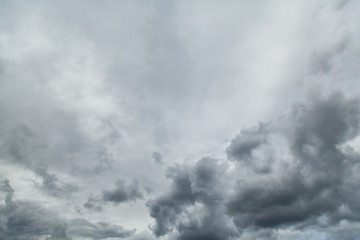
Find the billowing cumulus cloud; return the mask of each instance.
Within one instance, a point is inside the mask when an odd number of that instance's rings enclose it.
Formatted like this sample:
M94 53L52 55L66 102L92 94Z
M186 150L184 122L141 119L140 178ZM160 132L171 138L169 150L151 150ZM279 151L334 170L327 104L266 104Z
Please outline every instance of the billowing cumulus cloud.
M350 187L343 184L346 172L356 164L349 159L338 147L358 135L359 125L359 106L358 101L344 100L342 94L335 94L326 99L317 99L307 105L298 105L291 111L288 124L291 129L286 129L289 135L289 145L295 167L290 165L276 175L261 180L255 185L240 184L237 195L228 203L228 210L230 214L235 216L235 222L240 226L254 225L260 227L272 227L292 223L303 222L307 220L312 220L322 214L337 212L342 205L347 205L347 195L342 191Z
M215 159L207 158L203 158L197 162L196 166L192 167L188 166L176 166L169 169L167 175L172 181L171 191L163 196L149 202L150 215L156 220L154 225L151 227L157 236L162 236L175 229L179 232L178 239L228 239L237 235L236 231L226 222L230 220L224 212L224 206L221 205L224 199L222 185L226 184L222 179L226 167Z
M231 239L249 231L258 234L269 228L266 239L273 234L272 230L291 226L295 228L303 229L308 227L331 228L341 221L358 222L359 205L351 199L359 197L357 187L352 183L358 179L354 169L358 169L360 162L343 150L342 146L359 135L360 111L359 101L355 99L346 99L340 92L324 97L312 97L307 103L294 105L290 112L277 122L243 130L231 142L227 150L229 160L246 161L256 161L260 154L266 154L268 151L259 152L258 156L251 154L257 149L272 147L274 153L279 147L278 140L266 141L276 135L286 141L289 155L273 160L276 154L266 158L274 171L265 174L254 169L252 164L240 164L230 171L227 166L220 167L222 161L213 159L202 158L193 166L175 167L169 169L169 176L173 183L170 192L148 203L150 214L156 220L153 229L155 234L161 236L175 229L179 234L178 239ZM250 172L242 171L245 166Z
M227 152L230 159L231 158L238 160L238 161L245 160L252 157L252 152L266 143L267 139L266 140L267 134L267 125L262 123L260 123L258 127L254 127L253 129L246 129L242 130L240 134L234 139L232 140L231 145L227 148Z

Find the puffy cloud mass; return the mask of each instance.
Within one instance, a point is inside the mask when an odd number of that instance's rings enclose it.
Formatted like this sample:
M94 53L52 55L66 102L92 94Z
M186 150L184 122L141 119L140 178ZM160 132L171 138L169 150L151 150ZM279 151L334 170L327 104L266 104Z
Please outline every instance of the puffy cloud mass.
M357 171L360 165L360 159L347 144L359 135L360 107L358 99L347 99L339 92L326 97L313 96L307 103L294 105L292 109L276 123L266 124L261 123L256 127L242 130L231 142L227 150L228 157L237 161L231 170L226 160L220 160L205 158L198 161L195 165L170 168L168 177L173 181L169 192L148 203L150 214L155 220L155 224L152 228L156 235L161 236L175 230L179 233L178 239L236 239L244 233L257 234L267 229L266 239L272 235L274 230L290 227L298 229L316 228L329 231L342 222L359 222L360 206L356 200L360 197L356 182L358 178ZM272 171L260 172L251 162L266 161ZM279 151L288 153L284 156L279 155ZM280 144L281 140L287 144Z

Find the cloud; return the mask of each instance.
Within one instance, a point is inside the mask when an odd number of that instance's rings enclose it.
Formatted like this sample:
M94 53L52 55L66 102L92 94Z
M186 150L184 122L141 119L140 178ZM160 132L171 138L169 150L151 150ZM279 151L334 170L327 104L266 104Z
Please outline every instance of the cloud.
M117 180L115 184L115 188L110 190L104 190L100 196L90 196L85 204L83 205L85 208L97 211L101 211L105 203L112 203L116 205L127 202L133 202L139 199L144 199L144 195L140 190L139 185L137 179L130 182L123 180Z
M84 219L74 219L69 223L70 225L68 229L69 234L72 236L85 238L96 239L119 238L127 238L134 234L136 230L127 230L120 226L115 224L111 224L106 222L102 222L92 223Z
M88 202L84 203L83 207L85 207L87 209L100 212L103 208L102 205L102 201L98 197L90 196L87 201Z
M57 215L35 203L30 201L14 201L13 198L14 191L9 184L9 180L3 180L1 190L6 194L5 205L0 205L1 219L1 228L0 234L1 238L6 239L20 240L23 239L37 239L43 236L48 236L52 239L69 239L66 230L67 226L65 221L61 220Z
M350 39L344 36L343 38L337 41L333 44L332 45L327 47L328 48L319 49L313 52L310 61L309 70L310 74L327 74L332 70L333 66L333 61L342 53L343 53L350 44Z
M156 220L155 226L152 227L155 235L160 236L164 235L169 232L173 228L176 223L177 215L181 213L183 205L193 204L195 200L195 197L192 193L191 188L191 184L189 174L185 168L179 166L169 170L167 176L172 180L172 184L171 189L168 194L148 203L150 211L150 215Z
M155 220L152 230L158 236L178 232L177 239L231 239L236 236L244 239L257 237L259 240L262 233L267 240L272 236L275 240L277 235L273 230L285 228L290 226L299 229L314 227L330 229L341 221L359 221L360 206L354 199L360 197L359 192L354 184L358 178L354 170L359 168L360 162L342 150L342 146L359 135L360 107L358 99L348 99L338 92L327 96L312 96L306 103L294 105L292 109L276 123L268 124L260 124L256 127L242 130L231 142L230 146L226 149L229 159L235 161L232 170L221 160L206 158L200 160L194 165L169 167L168 176L172 182L170 190L162 196L148 202L150 214ZM250 164L244 164L244 161L256 161L258 158L267 159L273 171L266 174L260 172ZM264 157L268 152L261 149L273 148L271 159ZM318 218L327 218L325 226ZM284 157L276 153L288 153Z
M101 149L96 152L94 157L97 161L97 162L93 167L81 166L74 164L72 169L71 172L73 175L85 175L90 176L95 175L99 175L106 171L110 171L112 169L114 161L112 153L110 153L106 150L105 149Z
M163 157L161 153L159 152L153 152L152 156L155 162L155 163L160 164L164 164L163 159Z
M72 239L72 237L77 237L95 239L104 239L112 237L122 238L126 238L132 235L136 230L127 230L120 226L119 225L102 222L93 223L83 219L70 219L70 220L63 218L49 209L42 207L39 203L32 201L22 201L13 199L14 191L10 185L8 180L3 180L0 185L0 189L6 196L5 201L5 205L0 205L0 238L12 240L39 239L44 236L49 240L61 240Z
M64 1L60 2L34 1L5 1L1 6L0 44L0 175L10 180L12 185L4 181L0 220L3 239L100 238L98 234L135 239L292 239L314 239L313 233L321 238L358 238L360 169L358 101L350 98L358 97L360 88L359 43L360 2L350 0L273 2L261 1L154 1ZM310 99L304 100L309 90L314 92ZM338 89L342 94L329 94ZM133 233L134 227L142 234Z
M254 227L263 228L278 227L295 224L305 225L314 224L318 216L337 213L342 205L348 205L348 197L344 191L353 186L344 184L345 177L350 178L355 176L344 174L357 164L348 160L346 155L338 147L354 138L359 132L359 122L360 118L359 104L357 100L347 100L341 93L335 93L326 98L316 98L305 105L296 105L289 114L283 133L288 140L292 161L288 167L284 167L274 175L245 184L239 182L236 193L227 204L228 214L234 217L235 224L240 228Z
M150 211L150 215L155 219L155 223L151 228L156 236L163 236L175 229L179 235L177 239L187 240L194 239L229 239L236 236L236 231L227 225L228 218L224 214L224 209L221 204L223 196L220 182L225 169L223 165L215 159L207 158L203 158L192 169L189 165L170 167L166 176L171 179L172 183L170 191L164 195L152 200L147 203Z
M227 154L230 159L233 159L238 161L245 160L252 157L252 152L262 145L267 143L267 139L268 125L263 123L259 123L259 126L249 129L243 129L231 142L230 146L226 150Z
M128 183L124 180L119 180L115 183L116 187L115 188L111 190L107 190L103 191L102 196L104 201L112 202L114 203L118 203L130 201L136 201L134 200L143 198L143 196L139 189L138 181L134 181L130 183Z
M34 171L37 174L42 178L42 182L40 186L36 186L45 192L53 196L58 197L67 197L72 193L79 191L79 187L75 185L67 183L61 182L55 174L50 174L46 165L38 165Z
M343 8L351 2L351 0L340 0L336 2L336 8L337 10L341 10Z
M240 162L247 167L251 167L253 171L257 173L261 173L266 174L271 172L272 156L271 151L269 151L270 146L268 146L268 139L271 132L271 128L269 123L260 123L256 127L250 128L244 128L235 138L231 140L231 144L226 149L227 157L231 160Z

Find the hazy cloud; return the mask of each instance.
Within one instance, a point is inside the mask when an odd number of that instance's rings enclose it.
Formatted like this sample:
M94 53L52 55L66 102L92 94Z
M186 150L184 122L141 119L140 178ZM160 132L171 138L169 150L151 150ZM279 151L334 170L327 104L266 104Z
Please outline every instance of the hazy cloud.
M0 230L0 237L4 239L18 240L25 239L39 239L42 237L46 237L46 239L72 239L72 237L78 237L96 239L104 239L112 237L125 238L130 236L136 231L132 230L127 230L120 226L104 222L92 223L84 219L66 220L50 210L43 207L38 202L14 200L13 197L14 191L9 184L9 181L3 180L1 183L1 191L5 193L6 195L5 205L0 205L0 210L1 214L0 221L1 225Z
M360 57L360 2L349 0L289 1L115 1L31 1L3 0L0 10L0 163L1 188L0 207L0 239L104 239L108 238L181 240L216 239L238 240L255 239L359 239L360 206L359 202L360 140L359 131Z
M38 187L43 190L47 193L54 196L59 197L66 197L70 195L70 194L74 192L79 191L79 187L75 185L67 183L60 181L56 175L48 172L47 166L43 165L38 165L34 171L37 174L42 178L42 183Z
M82 219L76 219L69 222L70 226L68 230L70 235L78 237L94 239L120 238L127 238L134 234L135 230L127 230L122 227L118 225L112 224L106 222L102 222L92 223L86 220Z
M161 153L159 152L153 152L152 156L154 160L157 164L164 164L163 159L163 157Z

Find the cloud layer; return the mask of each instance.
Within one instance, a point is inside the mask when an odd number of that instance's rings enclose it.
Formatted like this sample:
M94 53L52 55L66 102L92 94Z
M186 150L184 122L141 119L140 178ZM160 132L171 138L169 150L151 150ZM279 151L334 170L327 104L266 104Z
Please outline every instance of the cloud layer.
M166 240L326 239L360 239L359 168L360 151L359 66L360 61L359 2L351 0L286 1L222 1L218 0L180 1L66 1L5 1L0 10L0 125L0 239L56 239L91 240L95 239Z

